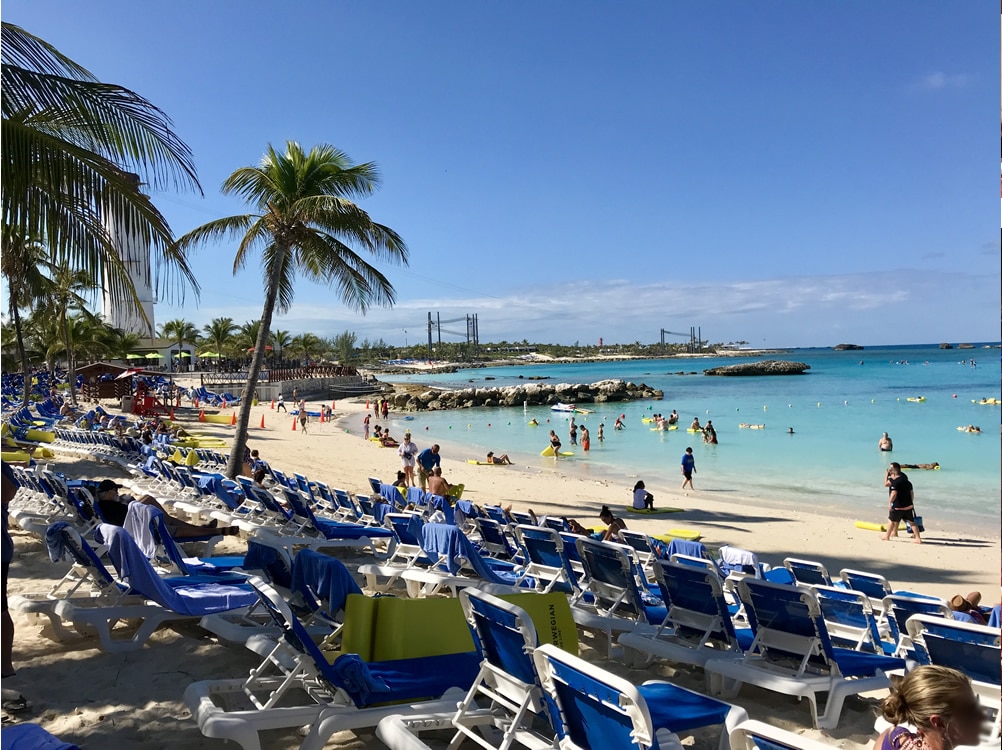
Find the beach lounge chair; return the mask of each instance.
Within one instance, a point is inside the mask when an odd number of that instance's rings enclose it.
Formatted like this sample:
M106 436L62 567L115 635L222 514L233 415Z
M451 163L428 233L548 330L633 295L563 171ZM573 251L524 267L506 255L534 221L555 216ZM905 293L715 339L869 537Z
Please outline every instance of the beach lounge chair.
M473 518L474 525L479 535L479 545L495 558L513 560L518 554L505 532L506 526L499 523L494 519L486 517Z
M818 585L831 587L835 585L823 563L796 558L785 558L783 562L784 566L792 576L796 584L809 587Z
M753 643L741 660L711 658L703 667L712 675L711 686L715 692L736 695L742 684L748 682L768 690L808 699L815 728L831 729L837 726L846 696L888 687L887 672L904 668L904 659L834 647L816 596L812 591L747 577L737 582L735 588L743 605L754 635ZM817 702L819 694L827 694L824 711L819 714Z
M872 605L877 612L883 612L883 600L885 596L895 595L902 596L915 596L926 599L922 594L915 592L893 590L886 578L882 575L847 568L840 570L840 577L844 586L852 590L862 592L870 598Z
M419 738L420 731L431 729L456 729L449 747L458 747L466 737L484 748L505 750L513 744L531 748L552 748L553 731L543 706L542 693L532 655L541 641L552 643L572 653L577 653L576 633L566 597L557 593L545 595L532 593L510 595L500 598L472 589L464 589L459 596L466 617L483 658L477 677L457 711L435 715L394 716L381 720L376 733L391 750L428 748Z
M820 742L807 737L754 720L745 720L731 730L729 739L731 750L832 750L832 745Z
M570 593L577 592L577 577L571 569L566 555L564 551L565 543L559 533L549 528L519 525L514 527L516 539L523 552L524 564L517 575L516 586L531 578L536 590L545 593L555 590Z
M591 750L637 747L641 750L670 746L679 742L670 736L708 726L721 725L719 750L726 750L729 745L729 733L748 717L744 709L688 690L665 681L649 681L637 686L550 644L543 644L535 650L533 656L544 693L549 715L557 736L557 746L563 750Z
M400 577L407 583L408 595L412 597L428 596L437 594L447 587L454 597L460 588L473 585L495 593L515 591L518 579L512 563L482 556L461 530L454 525L427 523L421 528L421 547L427 559L433 561L431 566L425 569L413 566L401 573Z
M392 534L392 541L387 559L377 564L367 564L359 566L358 572L366 577L366 589L375 593L388 592L400 579L403 572L412 568L426 568L432 564L432 560L427 557L421 545L421 536L424 523L418 514L411 513L386 513L383 521Z
M890 636L896 646L895 656L915 658L908 632L907 622L913 615L926 615L948 619L953 619L953 612L944 600L933 597L922 597L890 595L883 599L883 619L877 623L886 626Z
M374 600L356 595L348 596L340 652L322 650L279 594L262 580L254 578L251 583L284 635L248 678L194 682L186 689L184 699L204 736L234 740L245 750L261 750L259 731L312 724L302 748L322 748L333 732L375 726L383 717L407 711L452 711L477 674L479 661L457 600L400 600L390 597ZM253 708L227 710L231 695L243 696ZM404 650L403 658L383 659L384 654L397 655ZM442 633L446 643L435 634Z
M387 529L362 525L355 523L339 522L329 518L318 517L299 491L282 487L283 494L289 506L298 519L305 522L300 533L311 530L323 538L301 542L315 548L344 547L368 548L376 558L386 558L385 554L374 544L374 540L389 540L393 538L393 533Z
M908 632L915 650L922 662L946 666L959 670L971 679L973 688L983 707L988 708L990 727L982 738L982 745L998 744L1002 722L1002 678L1000 674L1000 637L1002 633L998 628L990 627L927 615L917 614L909 618L907 624Z
M611 656L614 635L631 631L642 625L648 624L651 631L667 616L667 610L662 601L642 591L637 579L635 567L630 555L630 548L623 545L597 541L586 537L577 537L576 549L585 573L579 581L579 589L571 598L572 611L579 628L605 638L606 656Z
M626 632L619 636L618 642L624 646L627 663L645 667L654 657L702 667L711 658L725 658L740 659L754 638L749 628L735 628L729 606L724 596L722 581L713 569L676 562L658 560L655 565L655 574L668 606L667 615L653 632Z
M173 620L196 618L206 614L249 606L256 600L256 595L245 586L194 582L184 577L161 579L126 530L107 524L100 524L94 536L108 546L108 554L118 574L117 585L122 596L112 601L105 597L58 599L53 611L61 620L72 623L79 633L96 633L102 650L117 653L136 650L143 646L155 630L165 623ZM111 576L89 545L69 535L71 554L86 560L93 575L106 579ZM130 620L141 622L134 633L116 633L113 628L117 622ZM72 543L77 541L81 542L79 549Z
M865 593L848 589L824 586L811 587L818 599L833 645L858 651L894 655L897 643L882 640L877 619L873 611L870 599Z

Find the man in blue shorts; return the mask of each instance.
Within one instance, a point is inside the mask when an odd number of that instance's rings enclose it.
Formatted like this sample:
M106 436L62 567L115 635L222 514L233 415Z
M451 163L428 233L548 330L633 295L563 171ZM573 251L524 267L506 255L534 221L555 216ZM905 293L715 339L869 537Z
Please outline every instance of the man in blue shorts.
M681 469L684 480L681 488L684 490L688 485L688 488L694 490L692 482L692 476L696 471L692 447L687 447L681 461Z

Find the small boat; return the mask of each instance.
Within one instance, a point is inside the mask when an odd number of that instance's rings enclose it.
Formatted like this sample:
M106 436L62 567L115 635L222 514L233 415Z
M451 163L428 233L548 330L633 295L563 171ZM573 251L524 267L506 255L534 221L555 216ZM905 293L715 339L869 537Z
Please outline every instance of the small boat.
M558 403L551 406L551 411L564 412L575 412L576 407L571 404Z

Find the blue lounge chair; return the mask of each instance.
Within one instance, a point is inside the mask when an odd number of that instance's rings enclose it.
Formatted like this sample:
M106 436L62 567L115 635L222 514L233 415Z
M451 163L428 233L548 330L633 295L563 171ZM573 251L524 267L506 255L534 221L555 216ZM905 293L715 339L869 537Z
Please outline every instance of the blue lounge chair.
M668 606L667 615L653 632L626 632L617 639L626 650L627 661L635 665L647 665L655 657L680 663L702 666L710 659L740 659L746 649L751 646L753 636L749 628L736 628L733 622L731 609L725 599L722 582L714 570L678 562L658 560L655 565L655 574ZM637 654L645 654L645 658L637 658Z
M643 590L630 554L630 548L623 545L602 542L579 536L576 540L576 549L584 569L584 576L579 581L579 589L572 597L571 601L575 622L583 629L606 638L606 655L611 655L614 635L631 631L642 625L651 625L647 629L652 630L666 618L667 610L662 601Z
M528 611L517 605L534 606L537 613L542 612L547 624L571 617L566 598L558 594L546 595L527 593L503 599L471 589L464 589L459 595L463 610L483 658L478 676L457 711L435 715L392 716L381 721L377 728L377 736L392 750L423 750L428 747L419 738L420 732L432 729L454 729L455 733L449 746L458 748L466 738L482 747L506 750L513 745L531 748L552 748L554 732L544 709L541 688L532 654L540 643L539 629ZM562 635L554 642L574 654L577 650L576 641L564 641Z
M982 738L982 745L998 745L1002 723L1002 678L999 673L1001 629L927 615L915 614L908 619L906 626L919 662L947 666L959 670L971 679L973 688L983 707L989 709L990 728Z
M141 648L157 628L171 620L197 618L207 614L247 607L256 602L256 595L245 585L193 582L185 577L164 579L157 574L131 537L124 529L107 524L100 524L94 536L108 546L108 555L117 571L119 584L127 595L142 597L142 604L133 599L122 599L112 605L75 598L57 601L55 613L65 621L72 622L76 628L96 631L102 649L109 652L125 652ZM115 622L138 619L142 625L130 636L116 638L113 629Z
M665 736L721 724L720 750L728 749L729 733L748 717L744 709L685 689L665 681L650 681L637 686L550 644L538 646L533 654L551 722L556 730L558 745L562 750L599 750L635 747L645 750L674 744Z
M953 613L949 606L944 600L933 597L918 597L910 596L890 595L883 598L883 613L884 617L880 624L886 625L891 638L896 645L895 656L915 658L908 633L907 622L913 615L926 615L948 619L953 619Z
M897 643L882 640L877 619L873 611L870 599L865 593L848 589L824 586L811 587L818 599L826 625L834 645L859 651L889 655L894 655Z
M711 686L715 691L735 696L744 681L769 690L808 699L815 728L831 729L837 726L846 695L889 687L887 671L904 669L904 659L838 648L833 645L816 596L812 591L748 577L737 582L735 587L754 634L754 641L741 660L708 660L704 668L712 675ZM828 695L823 715L818 713L817 695L824 693ZM732 680L731 684L725 683L721 678Z
M506 526L489 517L473 518L475 528L479 533L479 544L491 555L500 559L514 560L518 552L512 545L505 531Z
M544 593L554 590L574 594L578 589L576 576L570 567L568 559L564 551L565 543L559 533L549 528L534 526L519 525L514 527L517 541L522 550L524 562L517 579L518 584L531 579L536 590Z
M785 567L791 574L796 584L806 586L814 586L818 585L831 587L835 585L823 563L795 558L785 558L783 562Z
M251 579L251 585L284 634L263 662L247 679L206 681L189 684L184 699L204 735L235 740L246 750L260 750L258 731L312 724L310 733L301 747L321 749L334 731L374 727L383 717L408 711L446 711L454 708L477 674L480 659L476 651L385 662L363 662L357 655L339 654L332 664L279 593L261 579ZM254 707L248 710L226 710L226 694L242 694ZM306 698L291 706L294 688L304 691Z

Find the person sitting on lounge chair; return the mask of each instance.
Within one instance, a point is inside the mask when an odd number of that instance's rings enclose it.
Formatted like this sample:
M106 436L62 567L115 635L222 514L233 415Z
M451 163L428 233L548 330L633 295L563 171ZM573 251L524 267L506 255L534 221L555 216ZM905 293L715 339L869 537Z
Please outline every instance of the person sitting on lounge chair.
M452 485L445 480L442 475L441 467L435 467L428 479L428 491L432 494L444 497L450 496L452 489Z
M621 519L613 515L612 511L607 506L603 505L599 515L600 520L608 526L601 536L601 541L620 541L620 531L627 528L625 522Z
M491 464L502 464L507 465L512 463L508 455L507 454L495 455L493 451L488 451L486 458L486 463Z
M236 527L217 528L218 521L214 520L209 525L201 526L172 518L153 496L147 495L137 499L129 495L119 495L118 491L122 486L107 478L99 483L96 493L96 498L99 511L105 522L120 527L124 526L128 507L131 502L138 502L156 507L164 514L164 520L171 535L180 540L192 538L203 538L214 535L236 535L240 530Z

